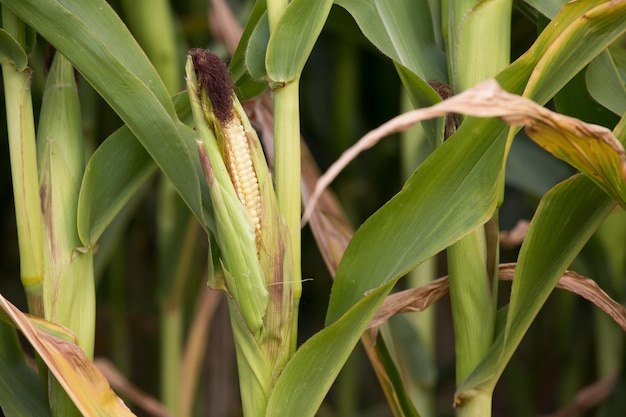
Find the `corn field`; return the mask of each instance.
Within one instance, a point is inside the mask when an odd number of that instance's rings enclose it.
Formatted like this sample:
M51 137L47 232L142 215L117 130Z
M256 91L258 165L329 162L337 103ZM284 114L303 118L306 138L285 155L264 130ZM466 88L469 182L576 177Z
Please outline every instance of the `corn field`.
M6 133L1 141L0 314L0 414L8 417L137 416L509 417L618 417L626 414L626 151L626 0L89 0L1 0L0 48Z

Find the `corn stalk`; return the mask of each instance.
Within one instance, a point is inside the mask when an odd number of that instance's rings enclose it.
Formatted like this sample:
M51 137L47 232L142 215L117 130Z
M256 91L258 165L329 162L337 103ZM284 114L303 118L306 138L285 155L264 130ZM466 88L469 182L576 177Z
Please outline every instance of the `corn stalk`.
M455 337L456 367L456 380L458 384L464 380L484 358L493 343L497 302L497 267L499 263L498 234L498 217L496 213L485 227L479 227L447 249L451 299ZM509 63L509 54L511 1L505 0L483 2L472 0L458 0L447 3L447 24L448 32L447 43L449 72L454 91L461 92L483 80L494 75ZM456 404L459 416L491 416L491 392L477 392L461 404Z

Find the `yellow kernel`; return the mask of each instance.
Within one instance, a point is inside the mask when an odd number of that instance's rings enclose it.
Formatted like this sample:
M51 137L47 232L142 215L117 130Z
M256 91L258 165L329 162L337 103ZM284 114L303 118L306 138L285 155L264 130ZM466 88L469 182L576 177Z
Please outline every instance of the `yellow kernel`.
M260 192L257 178L255 173L251 156L250 146L241 121L236 116L224 126L223 143L224 156L230 176L239 200L243 204L254 223L258 239L260 231L260 218L259 214L261 209Z

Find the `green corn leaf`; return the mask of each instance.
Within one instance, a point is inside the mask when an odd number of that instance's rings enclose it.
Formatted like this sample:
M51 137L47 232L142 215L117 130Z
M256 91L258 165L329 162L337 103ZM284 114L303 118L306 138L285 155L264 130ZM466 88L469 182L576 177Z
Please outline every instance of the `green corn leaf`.
M429 107L441 101L441 98L428 83L424 81L407 68L398 63L395 63L397 71L411 101L415 108ZM442 143L444 138L444 133L446 118L439 118L437 119L429 120L422 122L428 138L431 148L434 149Z
M23 417L36 416L47 417L51 415L47 401L39 379L33 369L26 364L15 329L9 324L0 320L0 365L0 408L6 417Z
M234 81L237 87L237 95L241 101L251 98L261 93L267 86L265 82L260 82L252 78L252 74L249 67L255 65L252 61L256 62L260 70L256 71L257 75L256 79L264 79L265 75L265 52L269 38L269 24L267 21L266 4L265 0L260 0L255 2L254 6L247 20L242 36L235 52L233 55L229 65L229 70ZM261 34L254 34L262 19L266 19L267 29L267 34L263 36L263 41L258 39L252 40L253 33L257 38ZM254 42L261 43L255 46ZM256 53L256 57L250 56Z
M4 0L1 2L49 41L56 49L65 55L95 89L104 98L126 123L158 165L174 184L183 199L203 225L207 224L207 216L203 208L201 191L196 162L189 150L193 143L193 134L178 121L171 99L157 73L119 18L105 0L82 1L78 0L68 0L61 2L38 0Z
M394 61L401 80L414 106L419 107L427 107L441 100L426 81L448 82L445 54L439 46L434 29L434 16L427 1L400 0L391 1L381 0L339 0L335 3L347 10L354 18L362 32L374 45ZM422 121L428 142L433 150L442 142L444 134L444 118Z
M586 72L586 83L590 94L596 101L619 116L626 113L626 80L622 79L611 53L610 49L603 52L595 59L590 64Z
M612 46L609 50L622 80L626 80L626 50L623 48Z
M319 0L315 1L303 0L293 0L285 10L272 33L267 47L266 64L268 76L272 82L281 84L291 82L299 77L329 14L333 0Z
M396 62L401 64L423 80L437 80L443 82L447 82L445 55L437 44L433 27L433 17L428 2L424 1L404 0L337 0L336 3L347 10L353 17L366 37L380 50Z
M619 116L602 106L590 95L585 81L588 68L587 71L581 71L560 90L553 98L555 109L559 113L574 117L584 121L602 126L615 126L619 120ZM597 58L591 62L597 61Z
M78 221L78 231L83 245L93 248L106 228L129 200L150 177L156 171L157 167L145 149L127 127L123 127L103 142L93 154L86 168L79 198Z
M536 9L548 18L552 18L557 15L562 7L568 0L527 0L527 3Z
M393 281L371 292L367 298L358 303L337 321L312 337L296 351L283 371L272 391L265 415L277 417L297 416L304 417L315 416L323 399L334 380L350 355L353 346L355 346L369 321L393 286Z
M434 255L488 220L495 209L498 198L498 179L502 166L505 141L503 136L506 132L505 124L493 119L468 119L455 134L424 161L405 185L402 191L393 198L366 221L355 234L340 263L333 287L327 317L328 324L335 321L370 290L392 280L396 280L418 264ZM480 125L480 140L474 133ZM372 246L373 241L382 243Z
M87 247L93 247L96 243L106 228L122 208L139 189L151 176L157 168L153 160L128 127L124 126L107 138L94 153L87 165L80 192L78 207L78 232L82 242ZM181 93L173 97L175 108L179 118L186 123L192 123L189 101L186 93ZM213 219L206 214L206 225L210 230L213 226ZM195 158L193 163L197 172L202 172L199 164ZM189 148L190 152L195 152L195 148ZM208 196L208 188L204 194ZM189 145L196 146L191 141Z
M270 35L268 15L266 11L260 17L250 36L247 49L245 51L245 64L248 71L252 77L258 80L262 80L267 78L267 73L265 63L266 55L266 51Z
M386 294L401 275L431 255L469 232L490 216L497 200L495 187L504 153L502 141L497 140L509 129L497 121L468 118L457 132L425 161L407 183L402 191L369 219L355 234L342 260L333 288L327 318L329 326L303 345L289 363L280 378L270 400L270 410L282 410L277 416L286 416L295 410L282 403L319 405L344 360L344 352L352 350L364 328L363 317L352 313L369 314L375 311L382 293ZM500 73L496 79L507 91L520 94L534 67L554 40L577 18L595 4L577 2L568 5L560 17L560 25L550 25L527 53ZM542 97L544 102L561 88L575 75L574 68L550 68L554 83L544 86ZM592 40L595 45L585 45L585 53L578 55L583 67L594 57L593 50L609 45L608 39L595 36ZM298 377L312 374L305 392L291 391ZM563 41L562 46L576 50L580 43L579 39L571 38ZM334 339L336 326L341 326L348 333ZM449 160L455 160L458 151L470 161L459 160L453 165ZM442 217L448 222L443 235L436 234L441 228ZM423 192L432 193L429 197L438 201L425 201L426 197L415 195ZM469 187L469 191L455 195L455 189ZM459 171L466 172L462 180L455 176ZM445 175L455 177L449 183L443 179ZM314 410L301 415L313 415L317 407L310 407ZM619 25L621 21L613 19L613 25ZM482 196L475 195L472 190L477 190ZM425 231L416 243L420 231ZM392 233L386 227L395 227ZM587 21L590 26L598 23ZM415 242L419 249L411 246Z
M489 353L476 370L458 387L457 395L475 390L492 390L504 368L541 307L563 273L578 253L586 241L597 228L616 203L585 176L577 176L558 185L545 195L536 213L523 245L514 278L505 333L500 333Z
M23 71L26 67L28 63L27 55L22 47L8 32L3 29L0 29L0 61L7 61L13 64L17 71Z
M402 415L408 417L420 417L420 416L411 400L409 393L409 386L405 381L396 364L382 334L379 333L376 340L375 345L376 352L381 364L384 368L388 378L387 383L391 386L390 390L397 399L395 404L391 405L399 408L393 415ZM415 338L405 340L411 343L399 343L394 346L401 349L405 346L410 346L415 339L419 340L418 335L413 335ZM416 368L407 366L399 369L410 372ZM398 342L398 338L388 338ZM418 349L410 349L414 351L418 351ZM406 360L406 357L401 358Z

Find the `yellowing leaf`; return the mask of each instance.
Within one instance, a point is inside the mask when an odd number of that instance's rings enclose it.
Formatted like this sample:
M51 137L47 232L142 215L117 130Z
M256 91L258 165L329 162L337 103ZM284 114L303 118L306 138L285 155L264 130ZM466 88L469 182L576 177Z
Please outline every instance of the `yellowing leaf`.
M561 115L543 109L543 117L537 118L526 126L526 132L536 143L558 158L563 160L587 175L601 188L619 203L622 207L626 207L626 168L624 148L609 129L600 126L585 123L577 119Z
M125 405L121 399L114 393L105 377L76 344L69 341L76 339L73 334L59 325L26 315L0 295L0 307L9 319L21 332L41 357L83 415L88 417L95 416L110 416L121 417L134 415Z

